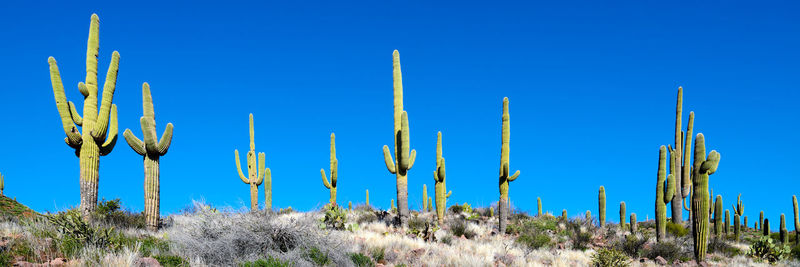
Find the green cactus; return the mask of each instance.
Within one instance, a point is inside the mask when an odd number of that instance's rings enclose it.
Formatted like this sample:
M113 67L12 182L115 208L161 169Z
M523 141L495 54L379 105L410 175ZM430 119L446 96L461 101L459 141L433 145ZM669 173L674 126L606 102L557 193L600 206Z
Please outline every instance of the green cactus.
M0 174L0 196L4 196L4 178L1 172Z
M746 216L743 217L743 223L742 225L746 231L747 228L748 222L748 217Z
M384 157L386 166L389 172L396 175L399 216L400 222L403 226L407 225L407 221L409 216L407 182L407 173L412 167L414 163L416 155L416 150L410 150L408 118L407 112L403 110L403 97L402 78L399 54L398 50L394 50L393 55L394 104L394 130L393 135L395 139L395 145L394 160L388 146L383 146Z
M637 231L638 228L636 215L635 213L631 213L630 217L630 221L629 226L630 224L630 233L633 234Z
M760 211L759 218L758 226L758 230L763 230L764 215L763 211Z
M542 216L543 214L542 209L542 205L541 198L539 197L537 197L537 216Z
M48 58L50 76L56 104L66 136L65 140L68 146L75 149L75 153L79 158L80 170L81 214L84 219L88 219L96 207L97 203L99 172L99 158L108 154L112 151L117 140L117 107L112 102L115 89L120 57L117 51L112 52L111 60L107 73L98 111L98 63L97 59L99 51L99 17L94 13L91 17L90 29L86 55L86 73L85 82L78 83L79 90L84 97L83 118L79 113L74 104L66 98L62 81L56 60L52 57ZM83 132L78 131L77 127L81 127Z
M335 139L335 135L333 132L330 137L330 182L329 182L325 172L324 168L320 168L323 184L330 192L330 196L329 203L336 204L337 181L338 177L338 161L336 157Z
M741 231L740 216L739 214L734 213L734 238L737 242L739 240Z
M494 217L494 211L493 207L489 207L489 217L492 218Z
M424 212L426 209L428 205L427 188L426 184L423 184L423 202L421 210Z
M730 222L730 210L727 210L726 208L725 213L723 229L723 233L727 236L729 234Z
M619 226L621 230L624 230L626 226L626 205L624 201L623 201L621 202L620 203L620 210L619 208L620 221Z
M684 133L682 130L682 110L683 90L680 86L678 90L676 109L675 131L674 136L674 150L671 149L670 153L676 153L674 163L670 165L671 173L674 177L675 181L675 185L673 198L668 202L671 202L672 214L672 222L677 224L682 223L682 206L689 207L684 205L684 198L688 197L691 189L692 183L690 178L691 166L689 161L690 157L688 146L691 144L694 118L694 113L690 111L687 129Z
M599 205L599 224L600 228L605 226L606 216L606 201L605 190L603 186L600 186L599 191L598 197L599 199L598 203Z
M368 207L370 207L369 200L369 192L367 189L366 192L365 205Z
M743 203L741 199L741 194L739 194L737 198L736 204L732 204L734 214L739 214L737 215L743 216Z
M568 210L564 209L562 211L562 216L561 216L563 221L568 221L568 216L567 211Z
M697 211L703 211L710 210L710 194L708 189L709 175L713 174L717 169L720 159L720 154L713 149L706 159L706 153L704 137L702 133L698 133L695 139L692 175L693 188L692 191L692 210ZM695 259L698 264L704 261L707 250L707 245L709 226L709 214L706 212L692 212L692 219L693 227L692 227L694 255Z
M670 202L673 198L675 186L674 187L675 180L673 175L671 174L667 177L666 170L666 166L667 148L662 145L659 151L659 157L657 177L656 198L655 202L656 218L655 222L656 224L656 234L657 242L660 242L665 237L666 229L666 204ZM670 157L674 160L674 156ZM665 179L666 181L666 187L665 184Z
M352 201L348 201L348 210L351 211L352 211Z
M157 136L153 103L149 85L148 83L143 83L142 89L143 105L143 115L140 119L144 140L141 140L132 133L130 129L126 129L123 134L129 146L138 154L144 157L144 161L145 179L144 183L145 201L145 208L144 212L147 228L153 231L157 230L159 226L160 202L160 180L159 161L160 157L166 154L171 142L173 131L173 125L168 123L162 135L160 140L155 140Z
M502 128L501 133L502 138L501 145L501 159L499 181L500 199L498 204L499 208L499 227L500 233L505 233L506 227L508 222L509 210L509 199L508 195L509 183L515 180L519 176L520 172L518 169L513 175L510 172L510 154L510 127L509 102L508 98L506 96L503 100Z
M433 210L433 202L431 197L428 197L427 206L427 212L432 212Z
M788 243L788 233L785 224L785 215L783 214L781 214L780 218L780 222L779 235L781 243L786 244Z
M763 235L765 236L769 236L770 232L771 233L769 224L769 220L766 218L765 218L762 225Z
M585 213L585 218L587 221L591 221L592 220L591 211L589 210L588 209Z
M796 239L796 244L800 246L800 210L798 206L798 203L797 198L794 194L792 197L793 203L794 219L794 223Z
M722 199L721 195L717 195L716 200L714 204L714 214L713 218L714 224L714 234L718 236L719 235L723 233L723 229L722 224L723 223L722 216Z
M258 187L261 183L266 181L265 188L265 193L267 197L265 201L265 210L271 210L271 173L270 169L265 167L265 153L261 152L257 155L255 151L254 132L254 125L253 114L249 113L250 150L247 155L247 164L248 176L245 176L241 168L238 149L235 152L235 161L238 173L241 180L243 182L250 185L251 207L251 211L258 211ZM255 165L257 161L259 165Z
M446 186L446 173L445 160L442 156L442 134L440 130L437 134L436 159L436 168L433 172L433 176L435 181L435 195L437 218L438 224L443 226L446 209L446 201L451 195L453 191L447 191Z

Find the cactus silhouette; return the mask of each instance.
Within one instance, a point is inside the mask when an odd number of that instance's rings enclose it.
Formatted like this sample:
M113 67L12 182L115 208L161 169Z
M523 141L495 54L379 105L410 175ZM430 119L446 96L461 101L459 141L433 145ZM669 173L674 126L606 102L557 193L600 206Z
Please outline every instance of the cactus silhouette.
M759 218L758 226L758 230L763 230L763 227L764 215L763 211L760 211Z
M670 202L673 199L675 178L671 173L668 177L666 171L666 166L667 148L662 145L659 150L659 156L657 176L656 196L655 203L656 216L655 220L656 226L656 234L657 242L660 242L665 237L666 225L666 204ZM666 179L666 185L664 184ZM673 155L672 159L674 159Z
M503 100L502 128L501 133L502 138L501 145L501 156L499 182L500 197L498 205L499 213L499 233L505 233L509 214L509 199L508 195L509 183L515 180L520 174L519 170L512 174L510 172L510 154L510 127L509 102L508 98L506 96Z
M769 221L766 217L763 222L762 228L764 237L765 236L769 236L770 232L771 234L769 223Z
M262 184L265 180L265 193L266 197L265 202L265 210L271 210L271 173L270 169L265 167L265 154L262 152L257 155L255 151L253 114L250 112L249 119L250 149L247 155L247 164L248 176L245 176L241 168L238 150L235 150L235 160L239 178L246 184L250 184L251 204L251 211L258 211L258 186ZM257 161L259 165L255 165Z
M598 222L600 227L604 227L605 226L606 214L606 201L605 190L603 186L600 186L598 196L598 206L599 204L598 210L599 208Z
M323 184L326 188L330 190L330 196L329 203L336 204L337 181L338 177L338 161L336 157L335 138L335 134L331 132L330 141L330 182L329 182L325 172L324 168L320 169Z
M407 112L403 110L403 97L402 78L399 54L398 50L394 50L393 55L394 107L394 141L395 147L394 160L388 146L384 145L383 150L385 163L389 172L396 175L397 197L399 218L401 225L405 226L409 217L407 179L407 173L413 166L416 155L416 150L410 150L410 144L408 120Z
M779 231L779 235L781 243L786 244L788 243L788 233L785 224L785 215L783 214L781 214L780 219Z
M698 133L695 139L692 178L693 185L692 194L692 210L697 212L692 212L692 220L693 226L692 228L694 256L697 263L704 262L707 250L707 246L709 226L709 213L700 211L706 211L711 209L708 185L709 175L713 174L717 169L721 155L713 149L706 159L706 153L704 137L702 133Z
M75 154L79 157L80 171L80 189L81 199L80 208L83 219L89 219L97 204L99 173L99 158L108 154L113 150L117 140L117 107L112 102L115 89L120 57L117 51L112 52L110 64L108 68L102 94L102 99L98 99L98 76L99 30L99 17L94 13L91 17L90 29L86 55L86 73L85 82L78 83L79 92L84 96L83 116L81 116L74 103L67 100L59 70L56 61L52 56L48 58L50 74L56 105L66 136L65 140L68 146L75 149ZM100 106L98 111L98 100L100 100ZM81 127L82 132L76 128Z
M443 226L446 209L446 201L452 193L452 191L447 192L446 185L446 173L445 160L442 156L442 134L440 130L437 134L436 161L436 168L433 172L433 176L435 181L435 195L437 218L438 224Z
M149 84L145 82L142 87L143 111L143 115L140 119L141 126L144 140L141 140L132 133L130 129L126 129L123 134L129 146L138 154L144 157L144 168L145 176L144 180L145 208L144 212L147 228L153 231L157 230L159 226L160 202L160 168L159 161L160 157L166 154L171 143L173 131L173 123L168 123L162 135L160 140L156 140L157 133L156 128L154 108Z

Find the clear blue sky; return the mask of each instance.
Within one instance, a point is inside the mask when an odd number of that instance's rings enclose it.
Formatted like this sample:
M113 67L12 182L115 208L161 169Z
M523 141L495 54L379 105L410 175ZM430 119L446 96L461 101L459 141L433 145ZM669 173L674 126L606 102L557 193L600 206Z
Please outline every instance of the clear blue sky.
M100 72L103 76L113 50L121 52L121 66L114 102L118 105L120 132L129 127L140 137L141 83L147 81L153 89L159 135L168 121L176 126L170 152L161 159L161 202L163 214L174 213L197 198L216 205L249 206L248 187L237 178L232 150L248 150L248 113L255 113L257 151L265 151L273 176L273 206L308 210L322 205L329 197L320 180L319 168L328 168L329 134L336 132L339 164L339 203L363 202L365 189L370 189L371 203L385 208L396 195L394 177L384 167L381 147L392 143L392 50L401 52L406 109L410 118L411 146L418 151L417 162L409 175L409 199L415 209L421 204L422 183L432 192L436 131L443 131L449 189L454 191L449 203L466 202L483 207L497 200L502 97L511 98L511 168L521 170L521 177L511 184L510 197L521 210L534 211L536 197L542 197L545 210L558 214L565 208L575 217L588 209L597 214L597 187L606 186L609 220L616 221L619 201L642 219L653 216L658 147L673 142L675 96L679 85L685 88L684 110L696 112L695 131L705 133L708 147L723 154L719 169L709 180L715 194L724 196L726 210L741 192L751 226L761 209L776 225L780 212L792 217L791 194L800 195L798 170L800 77L800 20L796 4L768 2L757 5L720 1L710 3L642 1L608 4L585 2L488 4L468 1L434 4L425 1L303 2L287 1L253 4L230 1L220 4L150 2L120 3L24 3L3 0L0 4L0 82L0 111L5 117L0 171L5 175L5 192L38 211L61 210L79 203L78 159L64 142L48 74L47 56L57 58L70 101L81 102L76 84L82 80L90 14L100 15ZM111 154L101 159L100 197L121 198L126 206L140 211L143 206L143 160L121 140Z

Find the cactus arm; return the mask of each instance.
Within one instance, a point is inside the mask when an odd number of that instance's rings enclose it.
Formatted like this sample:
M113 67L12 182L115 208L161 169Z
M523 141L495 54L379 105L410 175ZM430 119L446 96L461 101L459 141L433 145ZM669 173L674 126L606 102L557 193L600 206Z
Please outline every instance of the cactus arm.
M683 206L686 211L691 211L691 209L688 205L687 202L689 201L684 200Z
M62 122L62 126L67 136L67 143L72 147L79 146L82 142L80 134L76 127L70 114L62 82L56 61L53 57L49 57L48 60L50 71L51 81L56 103L57 108Z
M240 178L245 184L249 184L250 182L248 178L244 174L242 171L241 165L240 164L240 160L238 150L235 150L235 160L238 173Z
M508 181L511 182L515 180L516 180L520 173L520 172L518 169L515 173L507 178Z
M117 109L116 105L112 104L110 114L110 128L107 136L105 141L99 148L99 152L101 156L109 154L113 149L115 145L118 138L118 128Z
M129 146L138 154L143 156L147 154L146 153L144 142L139 139L134 135L130 129L126 129L123 134Z
M675 193L675 178L673 174L669 174L667 178L667 185L664 197L664 201L665 203L669 203L673 198Z
M79 126L82 126L83 122L83 120L73 102L72 101L68 101L68 106L71 118L74 123Z
M683 150L684 154L683 158L682 175L682 182L683 188L682 193L684 198L688 196L688 191L692 189L691 170L691 166L690 162L691 156L691 149L689 149L690 144L691 146L694 120L694 112L690 111L687 129L684 135Z
M96 140L103 140L106 136L106 131L109 125L110 112L112 111L112 104L116 83L119 65L119 59L120 57L118 52L114 51L112 54L112 58L108 68L106 80L104 86L100 109L94 128L91 133ZM95 58L95 67L96 65L96 56ZM96 76L96 68L95 70L95 78Z
M153 102L150 88L149 83L145 82L142 85L143 112L143 116L146 117L150 118L155 119Z
M255 183L257 186L262 184L264 175L265 175L265 168L266 170L265 163L265 153L261 152L258 155L258 172L256 176L256 180Z
M721 156L716 150L712 150L709 154L708 159L702 162L702 164L700 167L700 172L702 173L706 173L710 175L716 172L717 167L720 160L720 156Z
M448 191L448 192L445 196L445 198L449 198L451 196L452 192L453 191Z
M323 184L327 189L331 189L331 185L328 181L328 179L325 172L324 168L320 168L322 169L320 170L323 183Z
M170 146L172 138L173 131L173 127L174 128L172 123L168 123L166 127L164 133L163 131L162 136L158 143L157 147L159 155L165 155L167 152Z
M387 168L390 173L395 174L396 172L396 168L389 149L388 146L384 145L383 148L383 152L384 156L385 164Z
M416 153L415 149L412 149L409 156L409 161L407 169L410 170L413 166L415 162L416 154Z
M150 118L143 116L140 118L141 128L142 126L143 137L146 149L148 153L152 153L158 151L156 138L155 133L155 128L154 121Z

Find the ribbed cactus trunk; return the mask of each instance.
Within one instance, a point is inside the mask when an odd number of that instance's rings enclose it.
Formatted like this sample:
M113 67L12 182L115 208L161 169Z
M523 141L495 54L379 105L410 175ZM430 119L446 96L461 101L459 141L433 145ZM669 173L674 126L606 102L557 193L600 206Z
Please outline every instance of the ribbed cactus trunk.
M329 182L325 171L323 167L321 170L321 175L324 186L329 189L330 193L329 203L336 205L337 182L338 180L338 160L336 156L335 139L335 135L333 132L330 137L330 182Z
M781 213L780 220L779 235L781 243L786 244L788 243L788 233L786 228L785 219L785 215Z
M389 172L396 175L397 199L399 219L401 225L406 226L409 215L408 202L407 173L413 166L416 155L416 151L412 149L409 153L410 145L408 118L407 112L403 110L403 97L402 76L399 56L399 52L396 49L393 53L393 79L394 101L394 141L395 147L394 158L387 145L383 147L385 164Z
M590 210L587 210L585 213L585 220L590 221L592 220L592 218Z
M174 127L169 122L160 140L156 140L157 133L156 128L154 108L150 88L148 83L143 83L142 89L143 109L143 115L140 119L141 126L144 140L141 140L132 133L130 129L126 129L123 134L129 146L138 154L144 157L144 169L145 219L147 227L150 231L155 231L159 228L160 206L160 178L159 161L160 157L166 154L170 146Z
M635 213L631 213L630 218L630 224L629 222L630 228L630 233L633 234L638 230L637 219L636 215Z
M427 189L427 188L426 184L423 184L423 194L422 192L423 198L423 203L421 209L422 212L425 212L427 208L428 204Z
M508 98L506 96L503 100L502 131L501 129L501 159L499 181L499 185L500 197L498 205L499 209L499 229L500 233L505 234L508 221L509 212L509 199L508 195L509 183L515 180L519 175L520 171L518 170L512 175L510 172L510 157L509 153L510 147L510 127L509 102Z
M98 111L98 63L97 58L99 50L99 17L94 13L91 18L89 38L87 43L86 62L86 76L85 81L78 84L79 90L84 97L83 118L72 101L67 101L56 60L52 57L48 58L51 81L57 107L62 123L62 127L66 134L65 142L75 150L79 158L80 170L80 185L81 199L80 210L84 219L89 219L97 204L99 173L99 157L109 154L113 149L117 139L117 110L116 105L112 104L119 64L119 53L114 50L108 70ZM76 128L81 127L82 132Z
M715 172L718 166L720 158L720 154L713 150L709 153L707 160L703 133L699 133L696 137L695 144L693 152L694 156L692 178L693 185L692 194L692 210L697 212L692 212L692 232L694 252L695 259L698 264L704 261L707 251L707 244L709 228L709 213L705 212L711 209L710 201L710 195L708 187L709 180L709 176Z
M543 214L542 209L542 205L541 198L539 197L537 197L537 214L538 216L542 216Z
M722 208L722 199L721 195L717 195L716 200L714 204L714 236L718 236L723 233L723 229Z
M764 220L764 215L763 211L760 211L759 218L758 226L758 230L763 230Z
M562 211L562 220L566 222L567 220L568 222L568 216L567 211L568 210L564 209Z
M626 205L624 201L620 203L619 215L620 221L619 226L621 230L624 230L626 226Z
M667 148L662 145L659 150L659 156L657 176L656 196L655 205L656 216L655 220L656 226L656 237L658 243L665 237L666 229L666 204L673 199L674 189L674 176L671 174L667 176L666 166ZM666 185L664 184L666 179Z
M675 148L671 153L676 153L674 165L671 165L671 171L675 179L674 196L670 201L672 210L672 222L678 224L683 222L682 211L684 198L688 197L691 189L692 183L690 178L691 170L690 155L688 147L691 143L692 133L693 129L694 113L690 112L688 124L686 132L682 132L682 111L683 89L679 86L677 98L674 143Z
M743 221L742 225L745 230L747 229L748 225L748 218L749 217L745 216L743 217Z
M765 218L762 225L762 234L765 236L769 236L770 232L771 233L769 224L769 220Z
M366 206L369 207L370 207L369 198L369 192L370 191L366 190L365 203Z
M440 130L437 134L436 159L436 168L433 173L433 177L435 181L435 195L437 218L439 225L442 226L444 222L446 207L446 201L452 193L452 191L447 191L446 186L446 171L445 160L442 155L443 154L442 143L442 134Z
M734 214L734 238L737 242L739 240L741 232L741 228L742 226L740 223L740 217L738 214Z
M235 162L239 176L239 177L243 183L250 185L251 207L251 211L258 211L258 186L265 180L271 180L271 173L270 169L265 167L265 153L261 152L256 155L255 147L254 124L253 114L251 113L249 117L250 149L247 155L247 169L249 175L245 176L241 168L238 150L235 150ZM265 210L271 210L271 200L268 206L265 202Z
M730 222L730 211L726 209L725 211L724 224L723 228L723 232L726 236L729 234Z
M792 197L793 203L794 219L794 223L796 240L796 244L800 245L800 209L798 205L797 197L793 195Z
M605 190L603 186L600 186L599 191L598 198L599 212L599 222L598 222L600 227L604 227L605 226L606 216L606 201Z

